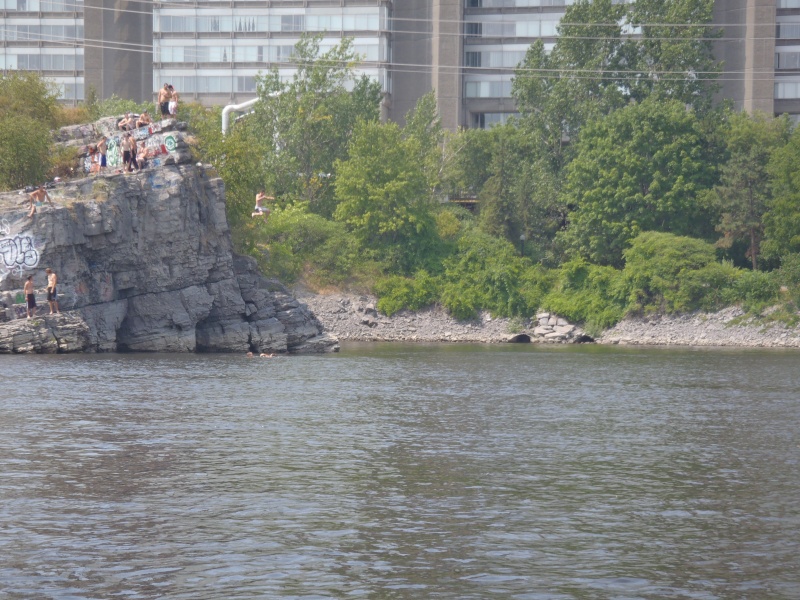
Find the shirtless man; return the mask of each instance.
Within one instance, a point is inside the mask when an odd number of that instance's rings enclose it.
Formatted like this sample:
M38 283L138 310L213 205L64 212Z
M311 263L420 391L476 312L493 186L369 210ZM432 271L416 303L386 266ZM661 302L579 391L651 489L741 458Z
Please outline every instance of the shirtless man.
M33 281L33 276L29 275L24 285L24 292L26 300L27 318L29 319L35 316L36 305Z
M47 275L47 298L50 308L50 315L60 313L57 298L57 287L58 279L56 273L49 268L48 267L45 271Z
M147 111L144 111L137 120L136 123L137 128L152 124L152 121Z
M177 91L175 90L174 86L170 85L169 88L170 93L170 97L168 106L169 114L174 117L177 113L177 108L179 96Z
M118 127L120 130L127 131L134 129L136 124L135 119L131 115L131 114L126 112L124 118L119 122Z
M270 209L264 205L264 201L274 201L274 196L266 196L264 190L260 190L255 199L255 206L254 211L251 215L251 217L257 217L262 216L266 219L270 213Z
M32 219L36 211L36 204L41 203L46 199L51 206L54 206L46 190L43 185L40 185L38 189L33 192L29 194L30 207L30 211L27 216Z
M169 110L169 104L171 96L171 93L169 89L169 84L164 84L163 88L159 89L158 100L159 108L163 119L164 118L169 118L170 115Z
M97 150L99 153L99 168L100 172L104 171L107 165L107 151L108 147L107 142L107 137L103 135L101 139L97 145Z

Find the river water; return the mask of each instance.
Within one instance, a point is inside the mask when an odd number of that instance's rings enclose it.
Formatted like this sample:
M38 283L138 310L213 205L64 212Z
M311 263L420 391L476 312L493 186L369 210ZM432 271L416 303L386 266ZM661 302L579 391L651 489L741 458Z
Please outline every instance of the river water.
M236 355L73 355L0 357L0 598L112 599L355 598L386 599L471 599L800 598L800 352L453 345L350 344L338 355L249 359Z

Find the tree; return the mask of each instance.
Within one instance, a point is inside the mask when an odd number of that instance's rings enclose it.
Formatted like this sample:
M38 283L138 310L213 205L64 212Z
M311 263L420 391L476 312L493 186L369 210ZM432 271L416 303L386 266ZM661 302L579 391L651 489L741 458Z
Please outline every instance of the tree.
M25 115L39 122L48 129L56 126L58 114L58 91L54 85L33 72L25 71L15 71L0 77L0 115Z
M0 189L13 189L40 183L45 179L51 160L50 148L52 141L50 129L56 125L58 112L57 89L34 73L28 72L15 72L7 76L0 77Z
M714 187L711 197L717 204L723 217L716 229L724 235L718 242L719 247L729 248L737 241L744 240L749 245L745 256L751 260L753 270L758 270L758 259L763 232L763 218L770 200L767 166L774 151L787 143L791 127L787 117L775 119L763 114L738 113L732 115L726 137L726 146L730 157L722 167L720 184Z
M346 158L348 142L358 120L375 121L379 118L380 84L364 76L355 79L353 69L359 58L352 49L352 39L347 39L320 55L321 36L305 36L296 44L292 60L298 69L290 81L284 81L276 68L257 80L260 101L255 107L255 122L258 134L271 149L262 155L263 165L261 171L276 194L308 201L313 211L330 217L335 208L333 194L335 177L334 162Z
M639 104L633 104L585 127L575 149L576 157L568 166L564 203L576 208L569 218L569 228L560 236L572 251L594 263L621 266L623 252L629 241L644 231L660 231L699 237L709 236L715 222L711 209L698 199L698 194L715 184L716 168L704 159L709 152L697 116L678 101L660 101L650 98Z
M768 166L772 196L768 204L767 211L764 216L764 240L762 249L765 256L783 259L794 253L800 253L800 171L797 167L800 162L800 129L795 129L786 145L775 150Z
M641 101L651 95L666 99L676 100L693 107L700 115L712 109L712 95L718 88L715 82L720 66L713 56L712 44L718 33L711 25L713 18L714 0L637 0L631 4L629 20L633 27L641 27L641 37L627 41L633 47L626 52L632 69L643 75L628 79L628 97Z
M404 272L410 272L424 261L436 237L436 229L424 166L419 159L422 152L419 140L413 135L405 137L397 124L361 121L356 127L350 145L347 159L335 161L337 179L335 191L338 204L334 216L348 225L364 247L390 262L392 266Z
M550 152L556 173L572 158L571 150L583 124L616 110L632 101L640 102L652 95L665 100L676 100L693 107L700 115L710 110L715 87L712 83L719 69L712 56L711 45L716 33L709 26L712 21L713 0L638 0L628 4L607 0L578 0L566 10L558 29L559 37L551 53L547 53L541 40L532 45L517 70L513 83L513 95L523 116L522 123Z

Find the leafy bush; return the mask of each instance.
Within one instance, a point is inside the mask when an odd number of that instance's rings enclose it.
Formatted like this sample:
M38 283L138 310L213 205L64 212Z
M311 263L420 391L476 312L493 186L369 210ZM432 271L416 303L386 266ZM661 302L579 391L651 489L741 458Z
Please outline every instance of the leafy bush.
M737 276L731 282L726 293L716 308L729 304L740 303L747 312L759 313L768 307L778 302L780 295L780 273L745 270L738 270Z
M124 115L127 111L136 114L140 114L145 111L149 111L154 114L154 106L152 102L147 101L139 103L133 100L123 98L114 95L104 100L93 102L88 102L84 105L88 113L92 120L96 120L105 117Z
M506 317L529 314L538 307L527 304L535 288L529 286L527 295L522 293L522 285L531 262L518 256L513 246L505 240L493 237L474 228L470 228L460 237L457 253L444 261L444 274L440 301L454 317L461 319L475 318L480 310L488 310L492 315ZM529 275L528 284L534 280Z
M15 189L44 182L50 162L51 135L47 125L25 114L0 116L0 190Z
M629 301L632 308L647 311L663 310L669 313L696 309L702 296L703 283L698 281L697 276L688 277L687 272L700 270L715 262L715 250L713 245L698 239L653 231L643 233L634 238L630 247L624 252L625 262L624 273L630 289Z
M791 300L797 310L800 310L800 254L794 253L790 253L783 256L781 262L781 266L778 272L778 278L780 283L787 288Z
M57 177L68 177L80 172L82 172L82 167L78 149L74 147L55 147L52 151L50 157L51 161L50 168L47 175L48 180Z
M380 280L375 287L375 292L379 297L377 306L380 311L389 316L403 309L416 310L432 305L437 301L440 293L440 281L425 271L419 271L411 278L399 276L393 276Z
M609 266L601 266L589 264L582 259L575 259L563 265L557 272L557 278L554 288L543 300L542 307L565 317L571 321L584 323L587 331L595 335L604 329L612 326L622 319L627 310L625 278L622 272Z
M57 126L62 127L70 125L83 124L94 120L87 106L82 105L75 107L60 107L57 117Z

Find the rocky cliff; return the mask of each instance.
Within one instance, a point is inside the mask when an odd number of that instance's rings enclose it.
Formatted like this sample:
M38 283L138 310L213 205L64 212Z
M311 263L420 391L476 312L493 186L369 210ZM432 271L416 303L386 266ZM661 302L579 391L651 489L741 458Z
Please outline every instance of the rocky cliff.
M149 167L138 174L120 173L118 140L114 131L115 120L106 120L87 126L66 128L59 133L60 144L76 147L80 155L102 134L110 134L108 173L63 181L48 190L55 206L40 205L32 219L27 217L28 195L21 192L0 194L0 352L140 351L203 352L318 352L338 349L337 340L325 334L321 323L279 283L259 275L253 260L233 254L226 212L223 182L207 166L195 165L179 124L169 120L135 134L152 149ZM46 266L58 273L61 315L50 316L45 298ZM26 276L33 274L39 308L37 317L27 320L21 291Z

